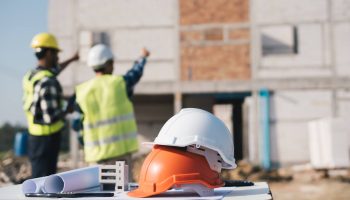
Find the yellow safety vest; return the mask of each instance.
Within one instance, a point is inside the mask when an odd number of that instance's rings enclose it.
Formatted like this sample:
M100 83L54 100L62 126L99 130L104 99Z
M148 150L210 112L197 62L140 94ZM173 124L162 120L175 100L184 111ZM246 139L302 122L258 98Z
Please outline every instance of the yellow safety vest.
M64 121L63 119L56 122L48 125L38 124L34 123L34 117L32 113L30 111L31 106L32 106L34 94L34 89L35 83L46 77L50 77L54 76L54 74L48 70L41 70L36 73L30 78L32 72L29 72L24 76L23 81L23 88L24 92L23 101L24 102L23 109L24 109L27 120L28 125L29 133L36 136L45 136L50 135L59 131L64 127Z
M80 107L84 115L83 118L83 133L85 160L88 162L94 162L119 156L138 150L137 132L137 128L135 119L133 106L127 95L125 79L121 76L107 75L102 75L81 84L76 87L76 100Z

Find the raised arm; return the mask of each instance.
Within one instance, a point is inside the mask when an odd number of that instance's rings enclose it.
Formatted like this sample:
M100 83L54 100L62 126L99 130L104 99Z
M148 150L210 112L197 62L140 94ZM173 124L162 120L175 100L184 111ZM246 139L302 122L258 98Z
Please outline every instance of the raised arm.
M79 59L79 55L77 51L73 56L65 61L63 61L63 62L59 64L60 68L60 72L64 70L70 63Z
M145 65L147 61L147 59L150 54L150 53L147 49L143 48L141 52L141 57L139 60L135 61L133 67L123 76L126 83L127 91L129 97L131 97L133 93L134 86L138 83L141 78L143 74L143 70Z

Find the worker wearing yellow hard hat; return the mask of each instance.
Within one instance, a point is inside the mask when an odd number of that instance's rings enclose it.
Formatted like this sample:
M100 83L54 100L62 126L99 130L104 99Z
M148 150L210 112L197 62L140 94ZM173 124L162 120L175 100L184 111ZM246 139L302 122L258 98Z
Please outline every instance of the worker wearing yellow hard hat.
M79 58L77 54L73 56L65 62L58 64L59 59L58 54L60 50L57 40L54 35L47 33L39 33L32 39L31 46L37 59L37 66L26 74L23 79L23 88L24 92L23 101L23 108L25 112L27 120L29 133L28 153L32 168L32 178L47 176L56 173L56 168L58 155L60 144L61 133L64 127L64 118L67 111L64 107L64 101L62 92L62 88L56 77L59 73L71 63Z
M37 34L33 39L31 45L31 47L35 49L38 48L50 48L58 50L60 50L60 49L57 42L56 37L49 33L39 33L41 34Z

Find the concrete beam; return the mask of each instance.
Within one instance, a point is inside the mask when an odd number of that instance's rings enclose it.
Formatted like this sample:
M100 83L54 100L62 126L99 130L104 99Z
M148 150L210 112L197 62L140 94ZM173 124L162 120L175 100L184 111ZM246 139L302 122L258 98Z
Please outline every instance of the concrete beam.
M249 28L250 26L250 24L245 22L242 23L240 22L236 23L212 23L189 25L181 25L180 27L180 31L203 31L208 29L219 28L223 28L236 29Z
M258 79L255 81L222 81L210 82L206 81L188 82L181 82L181 89L183 93L194 93L217 92L235 92L256 90L260 88L267 88L271 90L291 90L296 89L300 90L317 89L331 89L335 87L338 88L350 88L350 78L339 78L334 80L331 78L320 78L298 79L293 78L289 79Z
M161 94L173 94L175 90L175 82L166 81L162 81L160 82L145 82L141 84L138 84L135 88L135 94L148 94L152 95Z
M180 83L180 89L181 93L185 94L192 93L206 93L229 92L237 92L250 91L257 90L261 88L266 88L277 91L282 90L299 90L322 89L330 89L334 88L343 89L350 89L350 78L339 78L334 80L331 78L311 78L307 79L259 79L255 81L199 81L193 82L185 81ZM142 84L138 84L135 89L135 94L157 95L158 94L175 94L175 82L171 81L160 81L158 82L142 82ZM70 94L74 91L73 87L65 86L64 89L65 94Z

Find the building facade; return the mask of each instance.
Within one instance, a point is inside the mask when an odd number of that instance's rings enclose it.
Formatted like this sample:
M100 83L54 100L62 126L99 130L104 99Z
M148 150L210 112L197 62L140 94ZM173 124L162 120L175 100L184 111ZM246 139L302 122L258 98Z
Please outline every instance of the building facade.
M65 0L57 1L51 0L49 4L49 31L56 35L63 50L61 57L66 57L78 50L81 58L79 62L65 71L59 77L67 96L74 94L74 86L94 76L92 70L86 67L86 58L88 50L93 44L102 42L110 46L116 55L115 74L124 74L139 54L139 50L144 46L150 49L152 54L145 69L143 78L135 89L134 103L141 141L153 140L166 120L183 107L195 107L207 110L222 118L234 135L235 155L236 159L246 159L254 163L260 163L267 160L273 166L283 166L291 164L306 163L310 161L308 123L313 120L326 117L347 117L350 112L350 55L350 13L346 11L350 6L350 0L315 0L303 1L273 0L269 1L253 0L131 0Z

